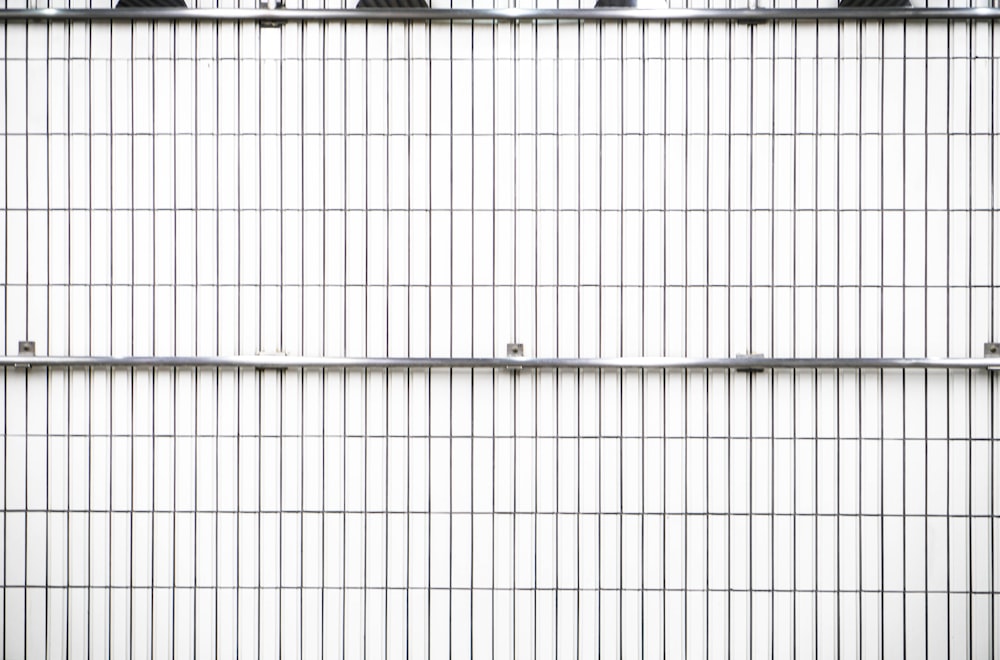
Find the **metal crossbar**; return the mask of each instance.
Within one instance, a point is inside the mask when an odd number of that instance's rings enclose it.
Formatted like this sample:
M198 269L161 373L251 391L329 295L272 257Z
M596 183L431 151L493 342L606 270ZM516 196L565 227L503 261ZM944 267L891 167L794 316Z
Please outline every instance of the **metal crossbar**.
M679 22L748 22L821 21L994 21L1000 19L1000 8L993 7L891 8L770 8L754 9L732 8L639 9L633 8L403 8L387 9L365 8L343 9L191 9L170 7L164 8L81 9L8 9L0 11L0 22L23 21L69 22L78 21L243 21L346 22L375 21L480 21L505 22L538 21L618 21Z
M649 357L594 358L412 357L335 357L279 356L1 356L0 367L41 367L60 368L143 367L166 368L180 367L211 368L360 368L364 369L425 368L621 369L952 369L1000 369L1000 358L900 358L883 357L851 358L739 357L719 358Z

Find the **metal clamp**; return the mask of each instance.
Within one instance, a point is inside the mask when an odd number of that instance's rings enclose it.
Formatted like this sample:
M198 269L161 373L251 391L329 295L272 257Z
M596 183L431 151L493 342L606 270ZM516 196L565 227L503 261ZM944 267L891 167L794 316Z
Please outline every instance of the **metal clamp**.
M262 0L259 5L259 9L271 12L277 12L285 8L284 0ZM272 18L266 18L259 21L260 28L279 28L284 26L288 20Z
M1000 358L1000 342L988 342L984 344L984 358ZM1000 366L988 366L987 369L991 371L1000 371Z
M289 368L284 362L287 357L287 353L280 351L267 352L265 351L259 351L255 354L260 360L254 366L258 371L269 370L280 370L284 371Z
M34 357L36 354L36 345L34 341L28 340L23 340L18 342L18 357ZM31 364L30 361L19 362L14 363L14 368L30 368Z
M751 16L750 18L745 18L737 20L735 23L749 26L753 26L762 24L766 21ZM758 1L756 0L749 0L747 8L749 14L751 15L759 10Z
M525 357L523 343L507 343L507 358L522 359ZM520 370L522 366L516 366L512 365L507 367L509 370Z
M764 372L763 367L755 366L747 366L745 367L736 367L735 371L748 374ZM737 359L754 360L752 359L763 358L763 354L757 353L748 353L746 354L740 354L736 356Z

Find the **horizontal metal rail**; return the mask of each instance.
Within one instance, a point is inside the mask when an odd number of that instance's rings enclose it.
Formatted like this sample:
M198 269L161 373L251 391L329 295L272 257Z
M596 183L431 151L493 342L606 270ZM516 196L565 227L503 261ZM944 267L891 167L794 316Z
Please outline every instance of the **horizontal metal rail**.
M367 369L412 368L423 369L434 368L615 369L735 369L740 370L787 369L1000 369L1000 358L917 358L851 357L837 358L725 357L721 358L681 357L562 358L458 357L312 357L271 355L251 356L137 356L118 357L108 356L20 356L0 356L0 367L105 368L247 368L270 369L303 368Z
M920 21L956 20L983 21L1000 20L1000 7L923 8L777 8L750 9L744 8L640 9L628 7L564 9L538 8L495 8L307 9L197 9L165 7L161 8L86 9L29 8L0 10L0 22L23 21L61 22L84 21L233 21L295 22L316 21L350 22L365 21L489 21L506 22L529 21L615 21L627 20L669 22L683 21L738 22L877 20Z

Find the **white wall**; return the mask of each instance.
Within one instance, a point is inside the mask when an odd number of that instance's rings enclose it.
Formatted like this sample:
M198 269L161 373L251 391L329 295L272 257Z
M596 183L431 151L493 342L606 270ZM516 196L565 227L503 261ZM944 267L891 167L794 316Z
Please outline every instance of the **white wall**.
M41 355L192 355L501 355L515 338L536 356L980 356L983 342L998 338L997 35L994 25L873 23L748 25L733 24L310 24L263 30L252 24L5 24L2 39L3 348L33 338ZM984 372L797 370L753 375L717 371L217 370L6 370L3 379L3 657L402 657L745 657L987 658L1000 651L996 597L998 464L995 379Z

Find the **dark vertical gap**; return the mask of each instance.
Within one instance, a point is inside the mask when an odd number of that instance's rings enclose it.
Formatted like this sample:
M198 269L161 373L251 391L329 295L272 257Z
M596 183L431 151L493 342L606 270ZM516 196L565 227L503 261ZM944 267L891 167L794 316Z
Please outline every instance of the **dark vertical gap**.
M748 289L747 316L747 347L754 347L753 319L754 285L753 257L754 223L754 146L755 127L754 98L756 37L757 31L752 27L748 27L747 39L749 43L747 98L748 163L746 180L748 200L747 255ZM754 516L753 491L754 381L753 377L747 377L747 513L746 517L747 531L747 556L744 564L746 568L747 645L749 654L753 654L753 625L754 585L752 569L753 563L753 526Z
M219 163L220 159L219 139L220 129L220 66L221 60L219 48L221 33L220 26L217 21L214 25L214 40L215 100L214 142L215 172L214 208L215 230L215 296L216 306L214 323L216 328L215 347L215 355L220 354L221 346L221 252L221 202L222 192L218 183L220 179ZM216 654L220 652L219 637L220 620L219 613L220 591L219 587L220 559L219 544L220 508L219 504L220 492L219 446L220 442L220 407L222 372L217 367L214 371L215 392L214 403L214 421L215 449L214 456L215 470L213 504L213 546L214 556L213 579L213 626L214 638L213 649ZM238 601L238 589L233 589L233 593ZM238 375L234 375L234 383L238 384ZM238 426L234 443L238 443ZM239 509L237 500L235 509Z
M777 87L777 61L778 25L772 25L769 31L771 42L771 87L772 93L770 112L770 167L771 171L769 197L769 251L768 302L770 321L768 355L775 355L774 329L775 325L774 305L775 297L775 265L774 248L776 192L775 175L776 143L778 138L776 116L778 105L775 92ZM776 503L775 490L775 461L776 447L775 414L774 403L776 388L776 379L774 370L769 370L767 387L769 402L769 475L770 487L768 508L769 514L769 547L770 551L769 580L768 584L770 613L769 617L770 657L774 660L775 654L775 602L776 598L775 553L775 525L777 521L775 514Z
M726 586L725 591L726 601L725 654L726 660L732 660L733 654L732 614L733 586L733 544L732 539L733 519L732 456L733 434L732 405L734 397L733 375L731 370L727 370L726 375L726 504L725 514L726 522ZM732 313L733 269L732 228L734 214L732 177L728 177L726 191L727 253L726 257L728 286L726 292L728 313L726 332L726 345L727 355L733 352ZM726 28L727 64L727 104L728 108L726 124L726 162L729 168L733 168L733 114L734 106L732 89L733 85L734 37L732 24L728 24ZM663 309L666 310L666 298ZM752 347L747 346L748 353ZM666 243L666 232L663 239Z
M327 153L328 149L327 114L327 36L330 26L326 23L319 25L319 47L320 57L319 72L322 78L320 87L321 101L320 133L322 156L320 167L322 185L320 195L322 209L318 214L322 244L320 265L322 269L319 279L321 300L320 340L321 354L325 356L330 354L327 339L328 292L330 287L327 281L328 254L327 231L328 223L327 210L329 206L327 195ZM319 601L318 605L319 641L319 651L321 658L326 656L326 618L328 589L326 568L327 548L327 451L328 438L327 417L327 386L331 374L324 368L319 371L320 424L319 435L321 468L320 473L320 510Z
M177 617L176 602L178 594L177 582L177 446L180 436L177 425L178 387L177 383L179 373L176 368L171 370L172 406L171 405L173 438L172 447L171 537L171 594L170 598L171 616L171 656L176 658L177 644L176 625ZM172 293L173 317L172 348L173 354L177 356L177 337L178 331L177 310L178 290L177 243L179 215L177 209L177 38L177 24L173 23L170 32L172 43L172 111L171 121L172 173L173 189L172 193L173 217L173 256Z

